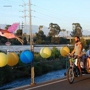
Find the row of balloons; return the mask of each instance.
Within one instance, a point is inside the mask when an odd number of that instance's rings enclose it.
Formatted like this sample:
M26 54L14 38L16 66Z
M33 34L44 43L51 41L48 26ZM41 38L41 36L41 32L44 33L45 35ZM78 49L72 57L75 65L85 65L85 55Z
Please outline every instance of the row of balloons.
M5 65L14 66L19 62L19 57L16 53L12 52L7 54L1 52L0 55L0 67L4 67ZM23 51L20 55L20 58L21 62L26 63L26 64L32 61L34 57L33 53L27 50Z
M14 66L19 62L19 57L16 53L12 52L7 54L0 52L0 67L4 67L5 65ZM28 50L23 51L20 55L20 58L21 62L25 63L26 64L32 62L32 61L34 58L34 57L33 53ZM47 47L43 47L42 49L41 47L40 53L41 57L45 58L49 58L51 55L51 49ZM66 47L62 47L60 50L60 54L65 57L70 51L68 47L64 46Z

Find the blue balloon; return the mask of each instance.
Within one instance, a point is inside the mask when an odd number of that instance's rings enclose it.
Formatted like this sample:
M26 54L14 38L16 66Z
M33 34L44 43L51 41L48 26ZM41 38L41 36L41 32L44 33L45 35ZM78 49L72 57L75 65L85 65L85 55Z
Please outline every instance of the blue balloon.
M33 62L31 61L35 58L34 57L33 53L28 50L23 51L20 55L20 59L23 63L27 64L31 62Z

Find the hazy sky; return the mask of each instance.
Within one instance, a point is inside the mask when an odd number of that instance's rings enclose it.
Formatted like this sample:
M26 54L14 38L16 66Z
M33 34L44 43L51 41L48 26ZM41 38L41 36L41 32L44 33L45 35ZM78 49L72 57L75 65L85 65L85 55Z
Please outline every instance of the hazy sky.
M35 25L43 25L47 27L49 26L49 23L57 23L62 29L71 30L72 30L72 23L80 23L84 31L85 30L90 30L90 0L31 0L31 5L32 3L31 7L32 19L32 24ZM29 14L28 11L29 9L28 4L29 0L0 0L0 24L11 24L15 22L20 22L21 24L22 20L25 24L25 18L21 18L23 17L25 13L21 11L23 11L26 8L26 16L27 14L26 21L28 25L29 21L28 19ZM23 7L19 5L24 5L22 4L26 4L26 7L24 7ZM7 6L13 6L11 7L5 7Z

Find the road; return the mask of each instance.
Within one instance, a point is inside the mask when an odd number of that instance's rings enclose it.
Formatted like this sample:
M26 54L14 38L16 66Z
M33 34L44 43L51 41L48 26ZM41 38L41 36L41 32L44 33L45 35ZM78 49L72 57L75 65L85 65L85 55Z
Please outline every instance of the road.
M84 75L81 77L75 78L75 80L73 84L69 84L66 78L59 79L47 82L39 84L37 84L33 86L29 85L17 88L11 89L14 90L90 90L90 74L86 75Z

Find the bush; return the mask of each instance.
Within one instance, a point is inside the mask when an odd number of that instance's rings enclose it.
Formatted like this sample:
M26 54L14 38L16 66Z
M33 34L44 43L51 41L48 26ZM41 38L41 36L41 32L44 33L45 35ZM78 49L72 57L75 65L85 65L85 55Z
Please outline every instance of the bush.
M39 53L35 53L34 56L34 64L35 72L35 76L37 76L47 73L51 71L59 70L65 68L66 63L65 58L64 58L60 55L60 51L55 47L52 48L52 53L50 57L46 59L42 58ZM1 85L14 80L19 78L23 78L30 77L31 73L31 63L27 64L22 63L19 59L19 61L18 64L13 67L13 70L12 67L8 66L6 66L2 68L0 68L0 85ZM19 55L20 57L20 54Z
M11 79L14 79L13 70L12 72L12 67L6 66L1 68L0 69L0 86L5 83L7 83L13 80Z

